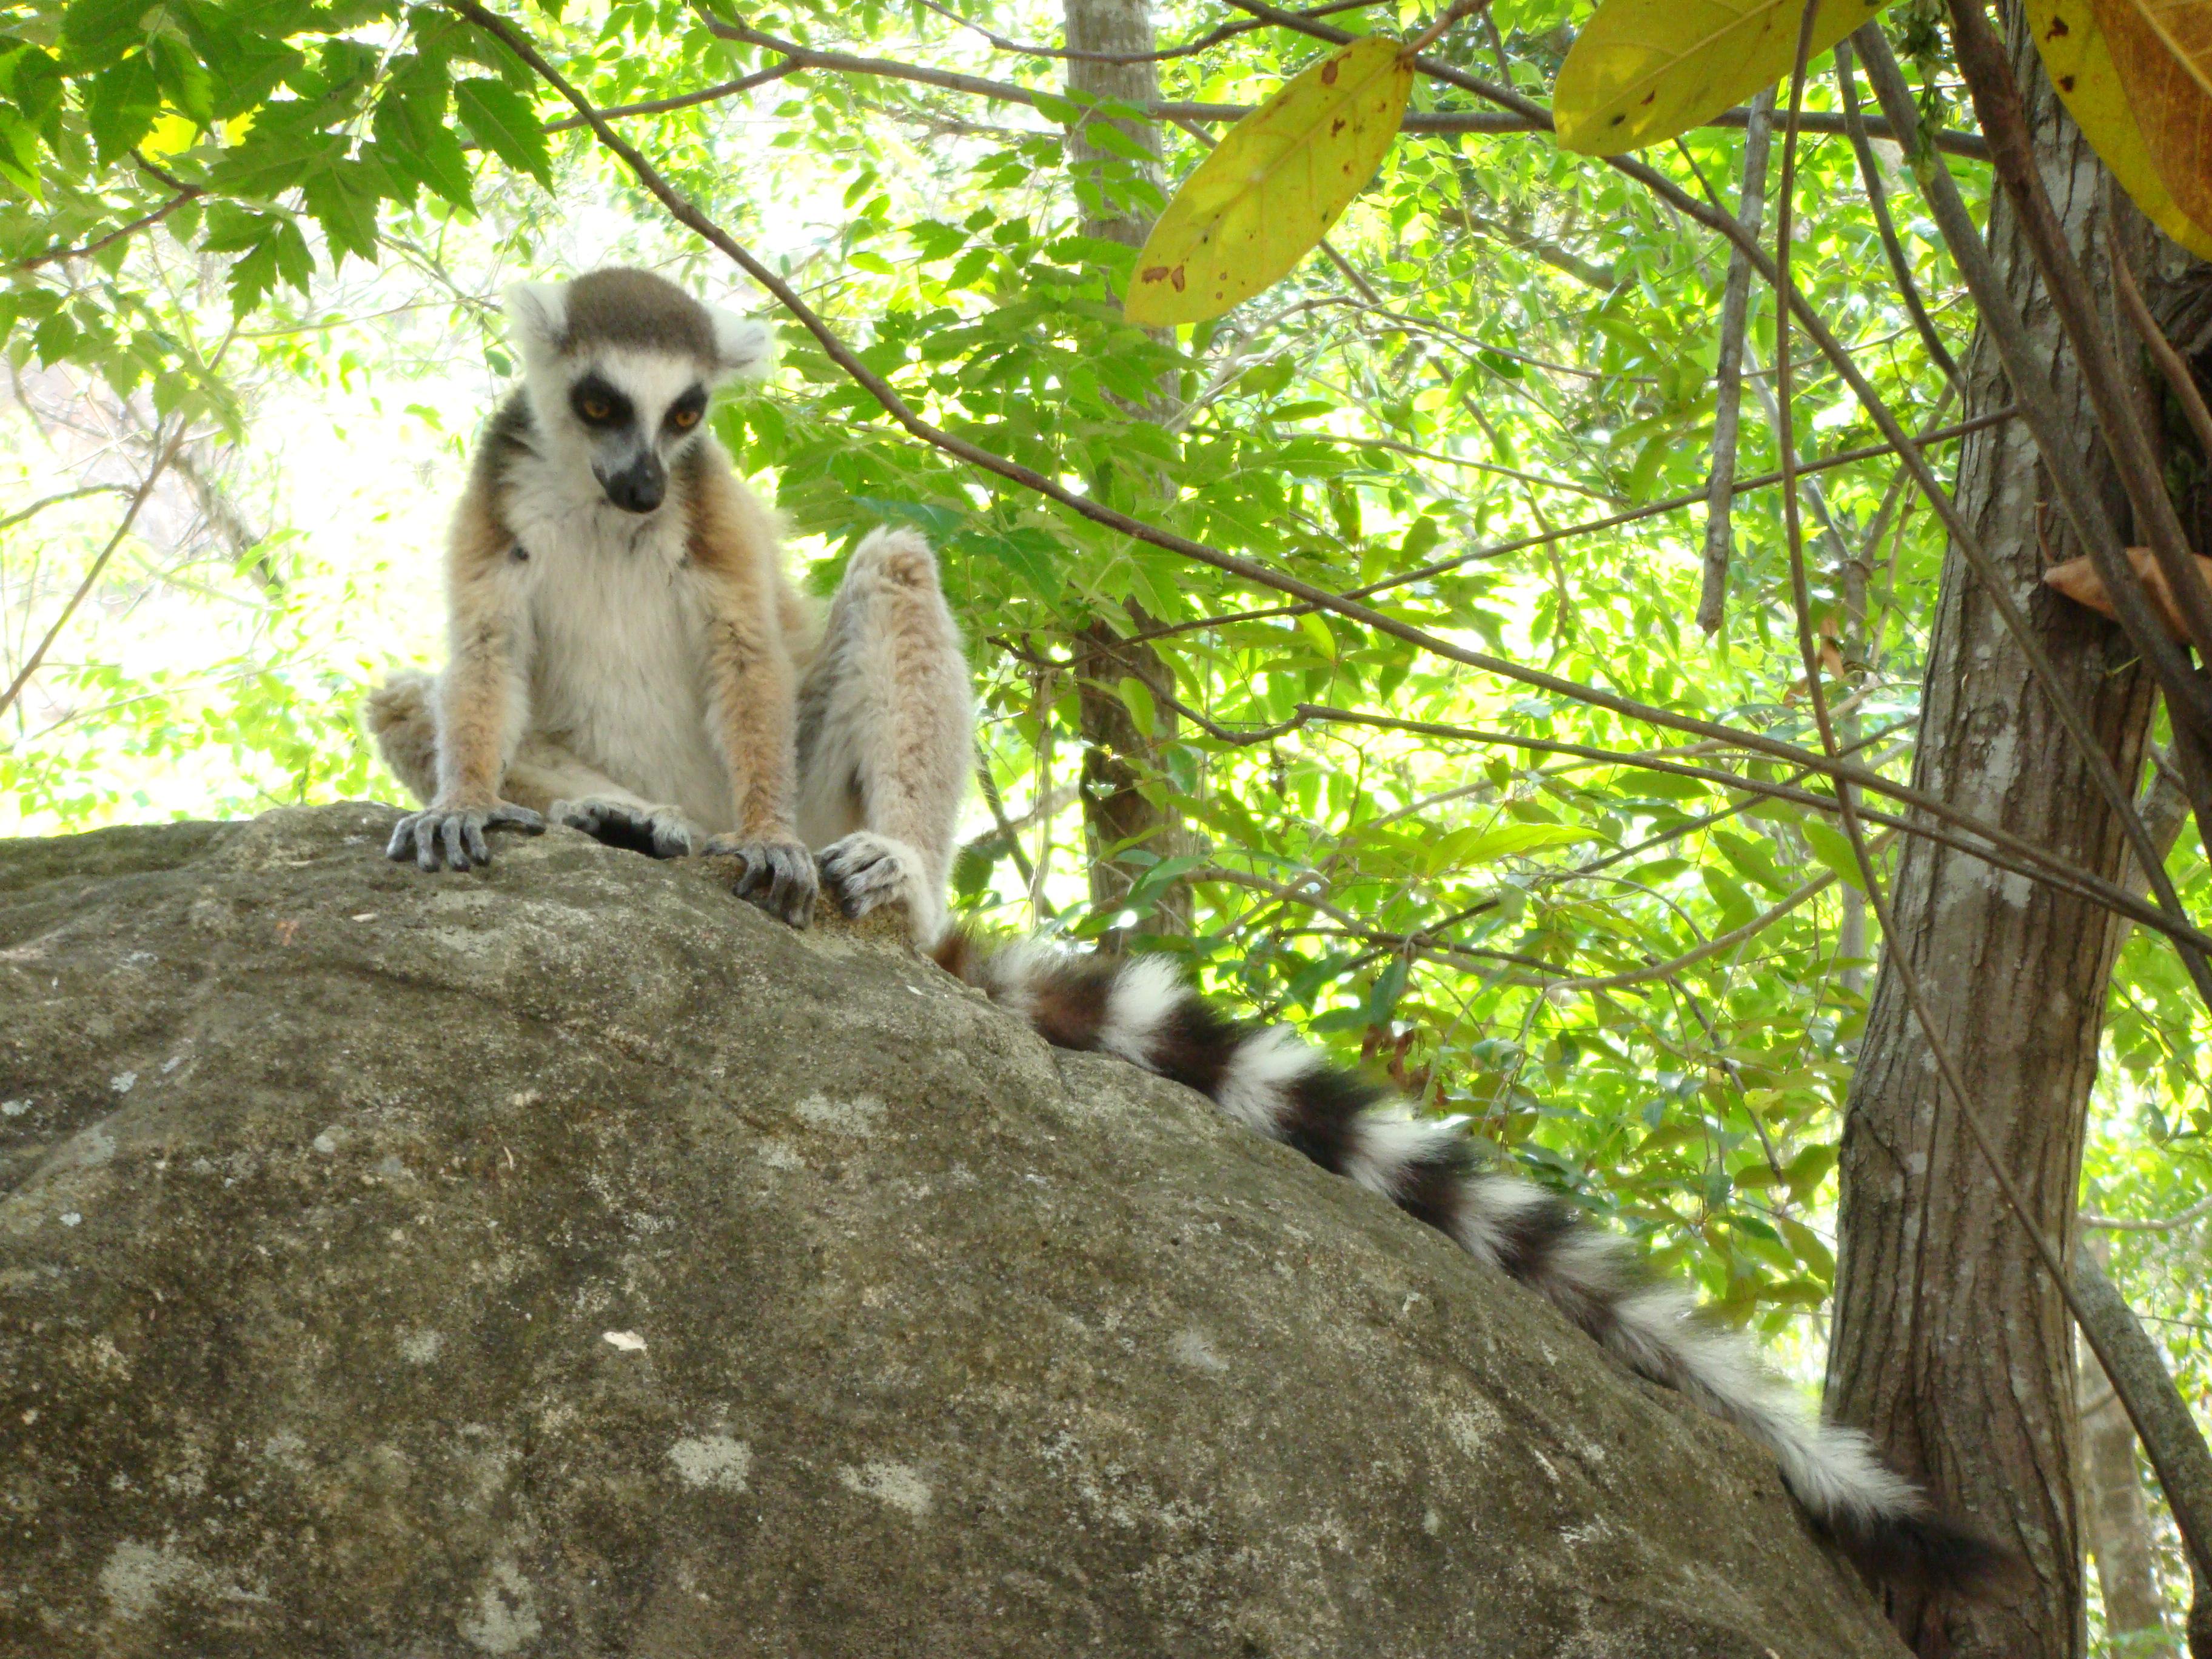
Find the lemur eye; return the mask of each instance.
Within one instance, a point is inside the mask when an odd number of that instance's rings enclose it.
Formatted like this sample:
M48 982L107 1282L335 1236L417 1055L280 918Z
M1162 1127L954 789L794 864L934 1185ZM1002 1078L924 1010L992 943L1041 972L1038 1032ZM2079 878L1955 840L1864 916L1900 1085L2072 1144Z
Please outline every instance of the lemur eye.
M680 429L689 429L698 422L701 417L701 410L692 408L680 408L672 411L670 417L672 423Z
M613 411L611 404L602 398L586 397L580 401L580 410L587 419L597 421L608 419Z

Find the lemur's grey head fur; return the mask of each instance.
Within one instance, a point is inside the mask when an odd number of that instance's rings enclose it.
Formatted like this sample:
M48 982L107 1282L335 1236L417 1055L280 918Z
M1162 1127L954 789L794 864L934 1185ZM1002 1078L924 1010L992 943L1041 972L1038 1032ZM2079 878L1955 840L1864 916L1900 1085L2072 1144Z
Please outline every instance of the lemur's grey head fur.
M587 463L609 502L630 514L650 514L665 497L669 468L700 436L709 392L730 378L759 378L769 365L771 337L765 325L706 306L660 277L636 270L607 268L565 283L517 283L505 293L512 337L521 350L535 428L544 443Z

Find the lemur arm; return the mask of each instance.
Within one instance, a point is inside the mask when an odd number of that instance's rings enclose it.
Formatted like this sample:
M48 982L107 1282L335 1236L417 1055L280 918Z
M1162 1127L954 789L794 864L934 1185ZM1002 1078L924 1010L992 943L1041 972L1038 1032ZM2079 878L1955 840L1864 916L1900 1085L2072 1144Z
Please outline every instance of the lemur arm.
M737 856L744 861L736 887L741 895L763 896L768 908L796 927L810 921L818 884L815 861L796 832L796 678L784 627L785 599L778 537L767 511L738 486L720 453L702 449L691 482L690 557L705 595L708 614L706 702L711 733L730 774L737 830L710 842L704 851Z
M394 860L411 858L426 872L447 865L459 871L491 861L484 831L510 827L534 834L544 829L540 815L501 798L501 780L526 721L529 621L520 574L523 556L495 508L488 486L480 479L464 495L448 548L449 661L438 685L438 791L428 809L401 819L386 851Z

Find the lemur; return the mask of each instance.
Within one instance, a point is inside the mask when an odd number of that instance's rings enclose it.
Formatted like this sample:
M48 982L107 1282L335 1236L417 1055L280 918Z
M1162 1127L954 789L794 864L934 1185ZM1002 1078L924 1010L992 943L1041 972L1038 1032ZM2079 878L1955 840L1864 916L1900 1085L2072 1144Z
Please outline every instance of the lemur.
M450 662L440 677L398 676L371 695L368 720L392 771L428 805L400 821L386 851L428 872L488 863L487 830L542 830L546 817L664 858L705 851L741 858L739 890L797 927L809 921L821 883L854 915L900 901L924 944L943 931L949 858L973 752L971 692L960 636L942 597L931 549L913 532L877 530L855 549L823 624L786 576L775 519L740 479L703 418L717 386L766 371L771 339L765 326L705 306L655 275L613 268L563 284L514 284L506 300L525 374L483 436L451 528L447 560Z
M1198 998L1164 956L1081 957L1029 942L988 955L947 925L944 891L972 753L971 693L959 634L940 592L933 552L915 533L878 530L862 539L822 621L785 576L775 519L740 479L703 419L716 386L766 368L769 333L641 271L607 269L562 285L517 284L507 302L526 375L489 424L458 508L447 555L451 661L441 677L399 676L372 695L368 717L391 769L428 805L399 822L386 852L429 872L488 862L487 830L541 830L548 817L611 842L665 857L719 850L739 854L738 890L793 926L805 927L823 887L850 914L902 903L918 945L1061 1048L1107 1053L1199 1091L1234 1119L1376 1193L1543 1297L1636 1374L1681 1392L1767 1446L1803 1509L1877 1578L1973 1591L2007 1572L2009 1558L1976 1533L1944 1517L1856 1431L1809 1417L1740 1338L1705 1322L1686 1294L1648 1279L1633 1252L1540 1186L1482 1164L1462 1121L1416 1116L1285 1030L1241 1024Z

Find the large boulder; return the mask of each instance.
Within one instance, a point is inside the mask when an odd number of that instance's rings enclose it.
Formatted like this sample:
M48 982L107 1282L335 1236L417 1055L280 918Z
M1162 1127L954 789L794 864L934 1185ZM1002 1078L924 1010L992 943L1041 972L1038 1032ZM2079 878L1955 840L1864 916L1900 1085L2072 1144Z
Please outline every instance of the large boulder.
M502 844L489 874L424 877L380 856L392 812L352 805L0 845L0 1652L13 1659L351 1659L1125 1655L1810 1659L1900 1653L1855 1577L1813 1536L1759 1450L1675 1398L1627 1376L1548 1310L1374 1197L1222 1121L1201 1097L1109 1059L1063 1054L891 939L785 930L690 867L601 848L569 831Z

